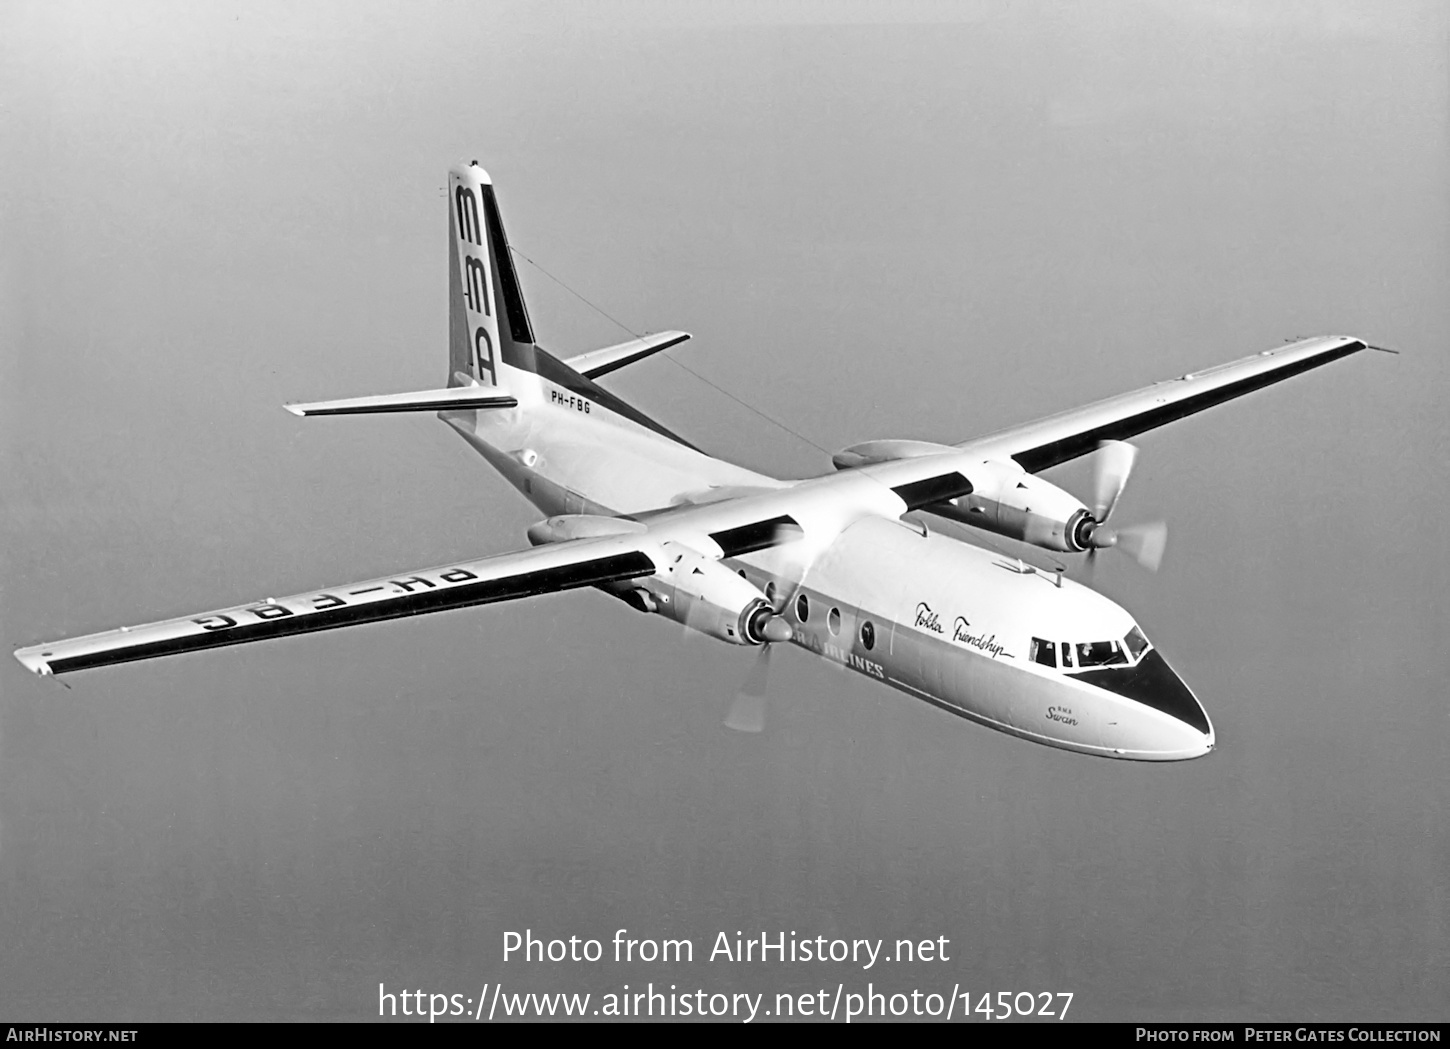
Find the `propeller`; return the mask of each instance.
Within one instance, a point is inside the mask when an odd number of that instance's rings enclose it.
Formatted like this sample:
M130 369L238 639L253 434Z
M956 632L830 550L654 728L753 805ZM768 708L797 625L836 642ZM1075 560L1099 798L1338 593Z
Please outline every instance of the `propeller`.
M767 643L761 646L760 651L727 713L723 723L729 728L744 733L760 733L764 730L771 650L774 645Z
M812 558L802 543L803 535L798 525L779 525L773 536L772 548L776 555L774 567L778 579L766 590L771 607L762 609L756 614L755 627L763 641L753 664L735 697L724 719L725 726L739 732L761 733L765 725L771 654L774 645L789 641L793 635L792 627L783 615L784 609L801 582Z
M1098 523L1105 523L1111 515L1130 477L1138 452L1136 446L1120 441L1106 441L1099 444L1095 461L1095 498L1093 516Z
M1135 446L1119 441L1106 441L1099 444L1095 458L1094 503L1091 528L1086 535L1087 546L1086 571L1091 578L1098 549L1114 548L1124 553L1149 571L1158 571L1166 545L1167 525L1162 521L1133 525L1118 529L1105 527L1129 480L1138 452Z
M1158 521L1128 526L1121 529L1100 528L1094 531L1088 556L1089 566L1099 548L1114 548L1126 554L1147 570L1156 572L1160 566L1166 545L1167 527L1165 522Z

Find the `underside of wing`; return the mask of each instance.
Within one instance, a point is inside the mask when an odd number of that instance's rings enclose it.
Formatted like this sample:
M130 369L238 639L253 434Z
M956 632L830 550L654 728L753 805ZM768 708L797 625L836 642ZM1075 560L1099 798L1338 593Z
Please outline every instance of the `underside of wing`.
M495 602L650 575L658 568L638 535L620 535L563 542L523 551L245 604L200 615L155 622L17 650L15 657L33 673L51 675L120 663Z
M986 459L1012 459L1033 474L1093 451L1103 441L1120 441L1292 377L1367 348L1366 343L1354 337L1340 336L1304 340L1233 362L1183 376L956 445Z

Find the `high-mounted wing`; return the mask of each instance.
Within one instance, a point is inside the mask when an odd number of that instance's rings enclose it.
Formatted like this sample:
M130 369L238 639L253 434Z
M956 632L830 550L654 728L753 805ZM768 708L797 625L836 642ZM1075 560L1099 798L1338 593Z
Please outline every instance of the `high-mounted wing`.
M1123 440L1294 376L1367 348L1363 340L1342 336L1304 340L1223 365L1196 372L956 445L986 459L1012 459L1032 474L1093 451L1102 441Z
M597 378L690 339L690 334L682 331L665 331L595 350L570 358L565 362L569 367L590 379Z
M568 541L517 552L304 593L289 597L248 603L200 615L155 622L17 650L14 656L35 674L50 675L149 658L507 600L654 574L658 569L639 533Z

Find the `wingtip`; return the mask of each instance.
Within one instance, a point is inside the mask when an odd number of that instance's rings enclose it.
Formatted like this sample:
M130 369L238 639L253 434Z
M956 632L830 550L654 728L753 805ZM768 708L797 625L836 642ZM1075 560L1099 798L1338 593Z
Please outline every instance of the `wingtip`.
M45 655L40 648L28 648L15 650L13 655L27 670L41 677L50 676L53 672L45 659Z

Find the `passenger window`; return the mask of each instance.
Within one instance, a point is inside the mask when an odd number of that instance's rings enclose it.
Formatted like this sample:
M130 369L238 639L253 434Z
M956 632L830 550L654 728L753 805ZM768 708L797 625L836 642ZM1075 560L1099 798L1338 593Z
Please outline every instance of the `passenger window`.
M1057 664L1056 653L1056 643L1042 640L1034 637L1031 642L1031 660L1046 666L1055 668Z
M809 618L809 603L806 594L802 593L798 597L796 604L797 619L804 624Z
M865 649L870 650L874 648L875 636L875 631L874 626L869 620L863 622L860 628L860 639L862 644Z
M841 627L841 615L838 608L833 607L828 614L828 629L832 635L838 635Z

